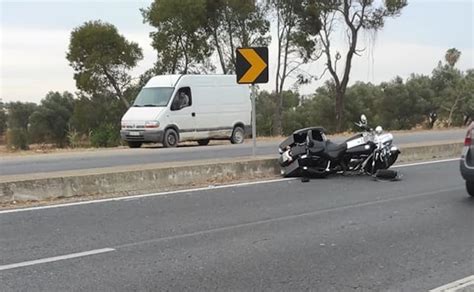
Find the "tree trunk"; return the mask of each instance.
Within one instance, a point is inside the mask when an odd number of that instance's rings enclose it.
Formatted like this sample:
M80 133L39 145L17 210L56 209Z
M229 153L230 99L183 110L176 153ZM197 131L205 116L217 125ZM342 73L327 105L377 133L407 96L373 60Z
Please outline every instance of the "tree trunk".
M184 74L188 74L188 70L189 62L187 46L188 42L187 44L188 39L187 41L186 39L186 43L183 43L182 39L181 42L181 48L182 46L185 62L184 67L181 73Z
M179 37L176 41L174 51L174 57L171 72L169 73L173 74L176 74L177 64L178 64L179 46L181 42L181 37Z
M275 135L282 135L283 131L283 120L282 122L283 116L283 94L284 84L287 77L288 58L289 52L290 40L290 36L292 27L288 26L286 29L285 38L285 44L283 60L282 66L283 66L282 70L282 74L280 75L279 86L276 93L278 102L277 105L277 120L275 126ZM280 66L279 67L280 70Z
M219 42L219 37L217 31L217 29L213 29L213 35L217 51L223 74L227 74L227 70L224 57L223 54L222 49Z
M130 106L130 104L126 98L124 97L119 85L112 75L110 74L105 66L103 66L103 70L106 77L114 89L117 95L122 101L127 108L131 107Z
M227 25L227 31L229 39L230 48L230 52L231 62L235 67L235 60L236 56L235 55L234 36L233 34L234 30L232 23L232 21L229 17L228 12L226 9L224 13L226 23Z
M336 91L336 112L335 110L336 118L336 130L338 133L342 131L343 122L344 116L344 93L342 90L338 89Z
M283 102L282 93L280 92L276 92L276 98L277 100L273 126L273 134L274 136L278 136L282 135L282 114Z
M452 126L452 122L453 116L458 104L463 98L459 97L457 97L452 107L450 108L448 118L448 127L450 127Z

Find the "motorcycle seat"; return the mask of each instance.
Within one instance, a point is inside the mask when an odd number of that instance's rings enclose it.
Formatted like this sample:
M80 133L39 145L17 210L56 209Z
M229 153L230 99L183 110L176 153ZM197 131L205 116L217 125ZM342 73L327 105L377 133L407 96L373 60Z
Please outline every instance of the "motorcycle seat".
M330 141L327 141L326 144L326 152L328 156L332 159L337 159L341 157L345 152L347 149L347 143L337 144Z
M326 147L325 142L316 141L312 141L309 146L308 149L310 154L316 155L324 151Z

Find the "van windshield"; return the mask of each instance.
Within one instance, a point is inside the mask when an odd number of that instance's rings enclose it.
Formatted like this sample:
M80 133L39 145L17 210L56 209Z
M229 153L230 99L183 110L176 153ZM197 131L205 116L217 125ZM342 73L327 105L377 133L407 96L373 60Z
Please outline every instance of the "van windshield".
M138 95L133 104L134 107L164 107L167 105L174 90L174 88L170 87L155 87L151 88L143 88Z

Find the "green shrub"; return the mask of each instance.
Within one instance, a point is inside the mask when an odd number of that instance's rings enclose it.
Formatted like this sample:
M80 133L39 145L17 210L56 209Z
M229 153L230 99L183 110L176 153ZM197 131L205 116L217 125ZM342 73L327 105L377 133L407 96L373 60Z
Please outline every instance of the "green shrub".
M81 142L81 137L79 133L74 129L69 129L67 132L67 140L69 144L72 148L76 148L80 146Z
M112 147L120 145L120 136L118 127L111 124L106 124L100 126L92 131L90 138L91 145L94 147Z
M19 128L15 128L7 131L7 147L11 149L20 150L27 150L29 149L28 132L24 129Z

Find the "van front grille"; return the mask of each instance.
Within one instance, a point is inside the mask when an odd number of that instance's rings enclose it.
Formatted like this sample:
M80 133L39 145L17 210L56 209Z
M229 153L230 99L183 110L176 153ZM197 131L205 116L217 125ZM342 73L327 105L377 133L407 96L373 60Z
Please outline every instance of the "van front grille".
M125 135L127 141L144 141L144 137L143 135L137 136L126 135L126 137Z
M144 129L145 127L145 125L143 124L140 124L136 125L126 125L121 128L125 129Z

